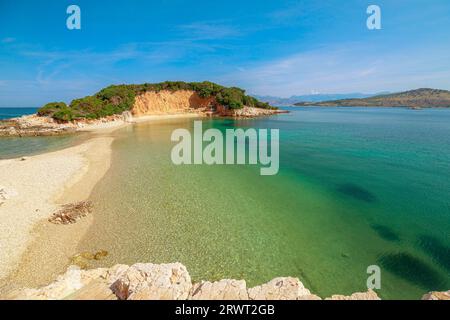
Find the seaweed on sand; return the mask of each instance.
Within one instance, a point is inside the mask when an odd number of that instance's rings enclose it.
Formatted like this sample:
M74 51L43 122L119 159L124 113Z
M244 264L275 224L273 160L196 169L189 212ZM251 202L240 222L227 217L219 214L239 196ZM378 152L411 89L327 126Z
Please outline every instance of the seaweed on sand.
M79 219L86 216L87 214L91 213L92 209L92 202L88 201L82 201L80 202L72 203L63 205L61 209L56 212L49 218L49 222L56 224L70 224L74 223Z

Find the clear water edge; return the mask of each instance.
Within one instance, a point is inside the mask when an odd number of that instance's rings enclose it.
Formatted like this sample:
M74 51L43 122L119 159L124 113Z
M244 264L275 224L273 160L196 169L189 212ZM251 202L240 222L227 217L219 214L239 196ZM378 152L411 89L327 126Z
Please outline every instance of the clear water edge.
M260 284L278 276L297 276L314 292L322 296L366 290L366 270L369 265L380 265L382 272L382 288L378 293L384 298L418 298L429 290L449 289L449 202L450 112L443 110L429 110L418 112L401 109L350 109L344 110L303 108L286 115L250 120L210 120L203 125L219 128L243 127L280 128L281 160L280 173L273 177L261 177L256 166L173 166L170 161L170 135L173 129L181 127L192 128L192 120L174 121L137 125L117 133L112 169L92 194L96 209L94 226L79 247L79 251L106 249L112 254L98 265L147 261L158 263L179 261L186 265L194 280L232 278L246 279L249 286Z
M322 296L366 290L367 266L378 263L382 270L382 288L378 293L384 298L416 299L429 290L447 290L450 286L449 276L450 184L450 112L446 110L422 110L358 108L352 109L318 108L295 108L292 113L273 117L247 120L210 120L203 124L223 130L232 127L280 128L280 173L273 177L261 177L256 166L173 166L170 161L170 135L173 129L181 127L192 128L192 120L174 120L140 124L115 132L112 168L90 196L95 206L94 223L88 234L79 245L79 252L107 249L111 255L91 267L147 261L157 263L180 261L187 266L193 280L232 278L246 279L249 286L257 285L278 276L298 276L312 292ZM44 139L35 152L49 149ZM29 150L25 143L18 149ZM58 143L49 148L58 148Z

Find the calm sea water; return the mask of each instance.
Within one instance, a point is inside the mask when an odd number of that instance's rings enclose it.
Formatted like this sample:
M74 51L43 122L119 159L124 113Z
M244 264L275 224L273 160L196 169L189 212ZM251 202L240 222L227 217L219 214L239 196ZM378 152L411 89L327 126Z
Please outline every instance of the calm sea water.
M0 159L5 159L18 157L32 155L64 148L74 145L80 139L82 135L67 135L63 136L39 137L25 137L21 138L15 137L0 137ZM0 108L0 120L2 120L36 113L37 108Z
M322 296L366 290L367 266L380 265L382 288L379 292L383 298L418 298L429 290L448 290L450 282L450 110L425 110L354 108L296 108L289 114L250 120L205 120L203 126L224 129L237 127L280 128L280 173L275 176L260 176L258 166L174 166L170 160L170 135L175 128L192 128L193 120L181 120L142 124L117 132L112 169L96 188L92 196L96 208L94 225L79 247L79 251L105 249L111 253L100 265L119 263L151 262L158 263L179 261L186 265L194 281L202 279L244 278L250 287L280 276L297 276L313 291Z
M186 265L194 281L202 279L244 278L250 286L260 284L278 276L297 276L313 292L323 297L338 293L345 294L366 290L367 266L380 265L382 289L378 293L384 298L418 298L429 290L449 290L450 283L450 110L423 110L359 108L294 108L290 114L247 120L218 119L204 120L204 127L226 128L280 128L280 173L275 176L259 176L259 166L174 166L170 159L172 130L182 127L192 129L193 121L185 119L138 124L115 132L112 168L95 189L91 197L95 207L93 226L79 246L78 252L108 249L109 256L91 267L125 263L145 262L162 263L178 261ZM39 138L39 150L49 147L50 140ZM16 141L10 144L28 152L29 144L18 146ZM5 140L0 139L0 156L4 151Z
M37 109L38 108L0 108L0 120L5 119L17 117L19 117L23 115L27 115L36 113Z

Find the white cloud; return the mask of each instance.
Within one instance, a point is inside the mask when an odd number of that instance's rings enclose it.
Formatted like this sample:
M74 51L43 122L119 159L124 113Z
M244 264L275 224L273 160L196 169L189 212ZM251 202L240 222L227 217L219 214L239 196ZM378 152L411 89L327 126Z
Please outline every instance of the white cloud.
M288 97L292 95L305 94L317 91L327 93L369 92L392 91L426 87L450 88L450 63L448 59L448 51L444 48L426 48L426 50L412 50L405 49L386 52L380 52L371 47L354 43L331 47L324 47L314 50L291 55L281 58L261 63L241 66L245 71L236 70L232 73L224 75L220 80L226 83L232 82L245 88L253 94L268 95L266 94Z

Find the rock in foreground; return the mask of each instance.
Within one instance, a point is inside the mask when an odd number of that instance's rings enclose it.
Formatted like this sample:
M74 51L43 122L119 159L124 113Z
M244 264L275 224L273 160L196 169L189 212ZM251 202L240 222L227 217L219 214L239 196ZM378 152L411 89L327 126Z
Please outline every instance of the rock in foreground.
M79 300L187 300L320 300L321 298L313 294L305 288L299 279L290 277L276 278L265 284L248 289L244 280L222 280L214 282L202 281L193 285L190 276L185 266L179 263L165 264L147 264L139 263L131 266L123 265L117 265L111 268L103 268L88 270L84 270L74 266L69 267L66 273L60 276L50 285L37 289L24 289L11 292L2 298L6 299L27 300L60 300L64 299ZM374 291L370 290L366 293L357 293L348 297L340 296L333 296L332 299L345 300L380 300Z
M422 300L450 300L450 289L449 291L443 292L439 292L433 291L435 292L430 292L426 294L422 297Z
M339 295L334 295L330 298L325 299L328 300L381 300L373 290L370 289L366 292L360 293L362 292L355 293L349 296Z
M216 282L203 281L194 285L191 290L189 296L189 300L248 300L249 296L246 287L246 282L243 280L221 280Z
M122 300L186 300L189 292L192 286L191 279L185 267L181 263L167 264L144 264L140 263L131 266L124 272L118 278L112 285L111 288L118 298Z
M248 290L250 299L255 300L296 300L302 297L308 297L312 295L309 290L305 288L298 278L286 277L288 278L276 278L265 284L252 288Z

